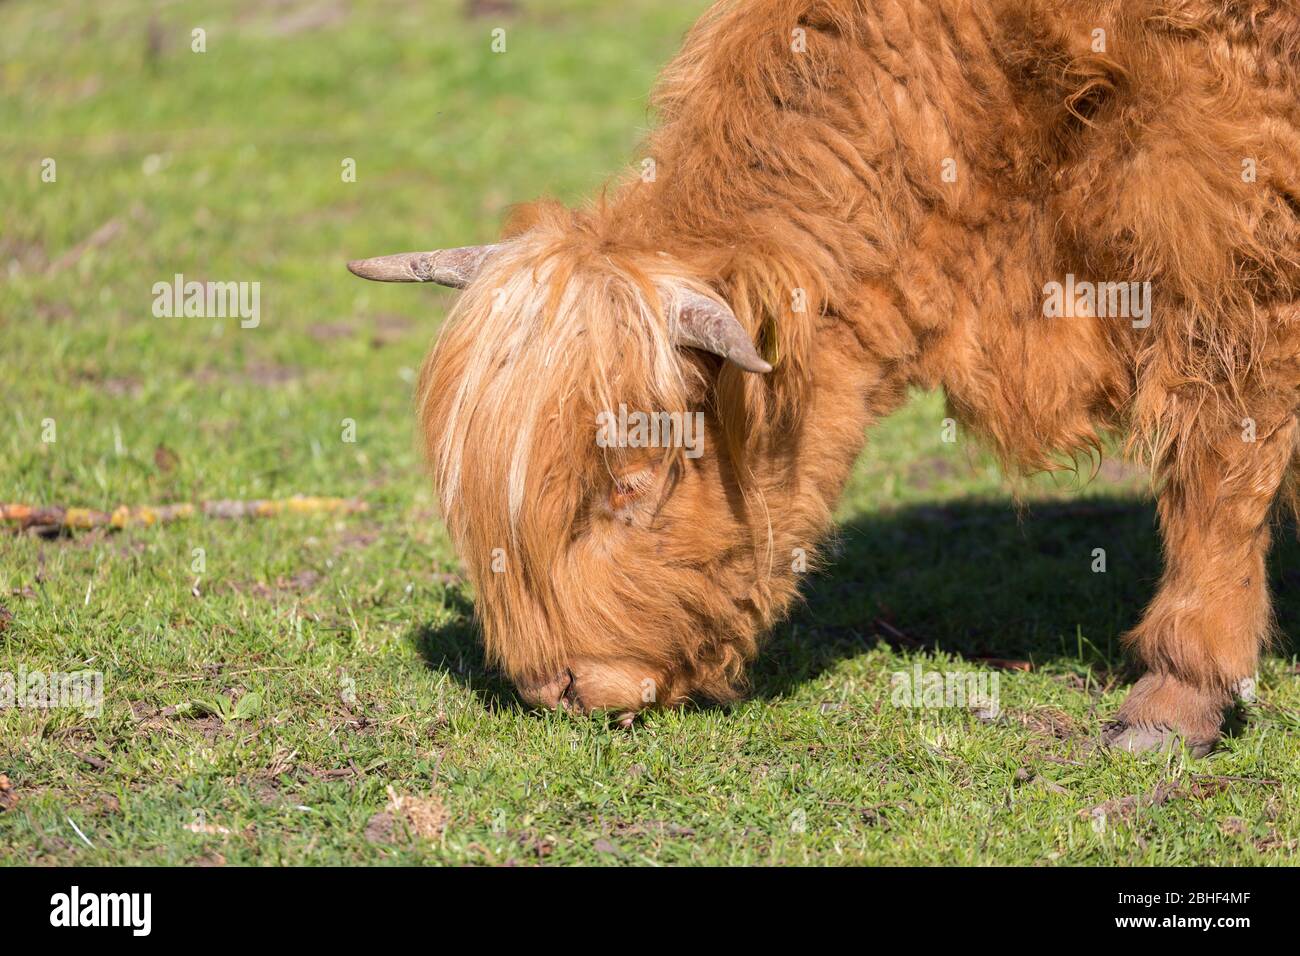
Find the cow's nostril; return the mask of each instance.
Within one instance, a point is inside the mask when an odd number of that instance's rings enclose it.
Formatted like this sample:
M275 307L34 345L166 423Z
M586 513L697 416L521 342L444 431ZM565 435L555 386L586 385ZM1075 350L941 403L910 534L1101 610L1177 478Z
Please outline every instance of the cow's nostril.
M566 669L564 678L566 684L561 695L561 705L568 709L583 711L582 702L577 690L576 679L571 669Z
M570 704L574 676L571 670L566 669L547 680L539 681L522 680L517 682L516 686L520 696L528 705L547 709L568 708Z
M596 712L607 711L624 716L633 715L651 704L643 695L646 684L655 685L654 673L635 662L577 659L563 669L552 673L544 680L520 680L515 683L521 699L533 707L549 709L561 709L576 714L588 715Z

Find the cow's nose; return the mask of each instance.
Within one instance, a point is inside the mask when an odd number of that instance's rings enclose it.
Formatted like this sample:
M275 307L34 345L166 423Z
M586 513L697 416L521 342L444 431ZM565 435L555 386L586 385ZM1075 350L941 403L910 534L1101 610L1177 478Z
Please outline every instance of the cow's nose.
M567 668L548 680L533 682L520 682L517 686L520 696L532 706L548 709L562 707L566 709L581 709L581 704L577 698L573 672Z

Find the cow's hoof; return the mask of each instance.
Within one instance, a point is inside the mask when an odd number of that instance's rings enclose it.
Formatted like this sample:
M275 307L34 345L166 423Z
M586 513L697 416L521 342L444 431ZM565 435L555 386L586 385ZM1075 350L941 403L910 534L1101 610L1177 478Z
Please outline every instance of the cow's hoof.
M1192 740L1170 728L1157 726L1116 723L1103 732L1102 742L1110 749L1131 753L1168 753L1184 747L1194 757L1204 757L1214 749L1216 740Z
M1193 685L1168 674L1149 672L1135 684L1116 716L1115 722L1103 737L1103 742L1111 748L1128 752L1168 752L1182 748L1197 758L1212 752L1219 739L1226 709L1231 703L1230 695L1221 689Z

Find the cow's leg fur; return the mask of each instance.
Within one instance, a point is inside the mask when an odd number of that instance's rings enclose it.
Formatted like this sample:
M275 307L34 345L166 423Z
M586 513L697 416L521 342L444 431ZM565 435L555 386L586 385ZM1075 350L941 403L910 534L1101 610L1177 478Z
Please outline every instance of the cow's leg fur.
M1270 633L1272 618L1265 571L1271 507L1292 460L1298 428L1292 411L1274 410L1271 422L1259 421L1253 443L1234 428L1215 427L1220 436L1210 441L1204 433L1184 432L1189 444L1172 450L1173 465L1160 495L1158 507L1166 555L1166 567L1156 596L1126 641L1147 670L1119 710L1117 724L1106 735L1110 745L1133 751L1163 748L1181 739L1195 754L1207 753L1218 740L1224 716L1238 682L1254 674L1259 653Z

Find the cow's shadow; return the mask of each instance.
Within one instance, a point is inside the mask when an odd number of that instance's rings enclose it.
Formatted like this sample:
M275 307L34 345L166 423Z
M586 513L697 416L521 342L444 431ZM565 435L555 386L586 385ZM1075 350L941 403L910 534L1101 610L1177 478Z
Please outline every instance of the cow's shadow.
M882 641L904 651L922 654L944 653L973 660L993 658L1032 662L1036 667L1055 662L1107 676L1125 676L1119 637L1138 620L1159 579L1161 560L1153 503L1138 498L1094 496L1016 506L1005 499L904 507L854 517L841 524L825 555L824 570L810 573L801 600L788 620L773 629L750 673L751 697L766 699L784 696L847 658L862 655ZM491 709L522 707L507 681L486 666L468 600L449 590L450 623L414 626L408 636L428 663L473 690ZM1276 527L1269 573L1279 622L1285 635L1300 617L1300 544L1290 523ZM1286 638L1277 653L1294 654L1297 645Z
M487 664L477 624L474 620L472 603L458 589L449 587L445 595L446 610L450 612L448 619L438 624L419 622L408 630L406 638L430 668L449 675L463 686L473 692L482 704L490 710L524 707L510 684L498 671Z

